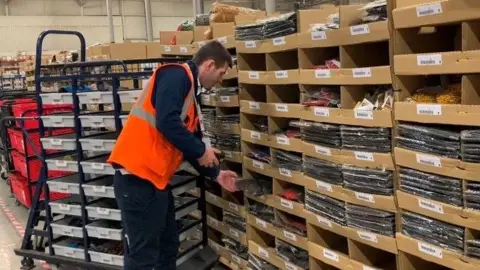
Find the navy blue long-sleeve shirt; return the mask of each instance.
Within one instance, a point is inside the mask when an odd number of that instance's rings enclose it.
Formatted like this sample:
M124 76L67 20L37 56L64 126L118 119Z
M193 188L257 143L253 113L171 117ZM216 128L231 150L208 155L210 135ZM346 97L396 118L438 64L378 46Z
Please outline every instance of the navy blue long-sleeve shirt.
M180 117L184 102L191 88L191 82L186 72L182 67L176 66L171 66L160 70L157 74L154 91L152 95L152 104L156 110L156 127L159 132L178 149L183 153L184 159L189 162L200 173L215 180L218 175L220 170L218 166L212 168L208 168L200 166L197 159L201 157L205 151L205 146L202 140L202 133L199 126L196 133L189 132L185 127ZM190 61L188 63L193 74L195 97L200 104L199 97L196 92L198 85L197 76L198 78L198 69L195 64Z

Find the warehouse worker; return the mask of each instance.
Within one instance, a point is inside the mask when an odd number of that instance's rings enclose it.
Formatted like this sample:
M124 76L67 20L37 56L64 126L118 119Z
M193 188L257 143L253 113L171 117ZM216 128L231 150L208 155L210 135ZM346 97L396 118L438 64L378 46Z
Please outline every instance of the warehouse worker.
M167 270L176 269L176 259L179 246L179 238L175 216L175 210L172 192L168 185L171 177L185 159L202 174L219 182L222 187L229 191L235 191L236 172L219 170L219 161L216 156L219 151L210 146L210 142L202 136L203 125L198 104L200 87L210 88L219 83L229 67L232 67L232 59L228 51L217 41L212 41L201 47L192 60L184 64L168 64L161 66L155 70L148 84L135 104L108 160L117 170L114 178L115 196L122 214L122 220L126 238L124 270Z

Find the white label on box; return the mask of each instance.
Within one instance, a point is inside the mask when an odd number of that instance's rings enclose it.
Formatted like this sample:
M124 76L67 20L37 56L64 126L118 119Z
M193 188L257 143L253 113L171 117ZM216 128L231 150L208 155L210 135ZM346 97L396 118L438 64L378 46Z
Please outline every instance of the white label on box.
M91 163L91 168L94 170L103 170L105 168L105 164L101 163Z
M331 153L331 149L326 147L321 146L317 146L316 144L315 149L316 153L322 155L329 156L333 155Z
M291 170L290 170L283 168L279 168L279 173L284 176L288 177L292 177L292 173Z
M290 263L286 262L285 263L285 268L288 270L298 270L298 267Z
M284 79L288 78L288 71L284 70L280 71L275 71L275 77L278 79Z
M417 107L417 115L440 116L441 114L442 116L442 105L437 105L423 104L419 104L415 107Z
M171 52L171 47L169 46L164 46L165 53L166 52Z
M91 186L93 187L93 191L96 193L106 193L106 188L108 187L104 186Z
M278 112L288 112L288 105L286 104L275 104L276 110Z
M259 169L263 170L264 168L264 164L262 162L256 161L254 159L253 163L253 167Z
M231 101L231 100L230 96L221 96L220 98L221 102L223 102L227 103Z
M330 70L326 69L316 69L315 72L315 77L318 79L331 78L331 74Z
M377 237L375 234L364 232L359 231L358 232L357 231L359 238L364 240L376 243L378 242Z
M226 37L221 37L217 39L219 43L224 44L228 43L227 42L227 37L225 36Z
M288 137L281 136L277 136L276 139L278 144L283 145L290 145L290 141Z
M372 194L368 194L359 192L355 192L355 195L358 200L367 201L365 202L375 203L375 200L373 195Z
M442 65L442 55L440 54L429 54L427 55L418 55L417 58L417 65L420 66L438 65Z
M97 213L101 215L109 215L110 213L110 209L97 207L96 210Z
M258 218L256 218L256 224L261 226L261 227L265 228L267 227L267 223L264 221Z
M231 152L225 151L224 150L224 154L226 158L233 158L233 154Z
M285 238L289 239L293 241L297 241L296 235L287 231L283 231L283 233L285 237Z
M332 222L329 220L323 217L317 215L317 219L318 223L319 223L328 227L332 228Z
M232 254L231 257L234 262L238 264L241 264L241 259L237 256Z
M59 209L63 211L70 211L71 208L70 205L66 204L59 204Z
M61 146L63 142L63 140L59 139L50 139L50 143L53 145L57 146Z
M63 100L60 98L56 99L58 98L54 98L52 101L52 104L57 105L59 105L64 104Z
M259 254L263 257L268 259L269 257L269 252L266 250L260 247L258 249Z
M251 138L257 140L261 140L261 133L255 131L251 131Z
M359 152L355 151L354 153L355 157L357 160L368 161L373 162L374 160L374 158L373 153L365 152Z
M325 31L314 31L312 32L311 33L311 38L313 41L322 40L323 40L327 39L327 35Z
M351 26L350 29L351 35L355 36L356 35L361 35L370 33L369 26L366 24L361 25Z
M182 47L184 46L180 47L180 52L183 53L187 53L188 51L187 47Z
M439 157L436 157L419 154L416 154L416 157L417 163L424 165L426 165L440 168L441 167L441 161Z
M372 72L370 68L356 68L352 70L353 77L356 78L367 78L372 77Z
M252 48L256 48L256 42L254 41L245 41L245 43L244 43L246 48L250 49Z
M279 38L274 38L273 41L273 45L276 46L280 46L286 44L286 40L285 37L277 37Z
M281 199L281 206L285 207L286 208L293 209L293 203L290 201L283 199Z
M254 71L250 71L249 73L248 71L248 75L249 79L255 80L259 80L260 79L260 75L259 72Z
M418 201L420 209L421 208L431 211L441 214L444 214L443 207L440 205L436 203L423 199L419 198Z
M235 210L233 211L238 211L239 209L238 210L238 205L234 203L230 202L228 204L230 209Z
M229 231L229 233L233 236L237 238L239 237L239 232L234 229L230 228Z
M65 160L56 160L55 163L56 166L59 167L67 167L67 161Z
M203 101L206 102L210 102L210 96L208 95L202 95Z
M317 188L325 190L331 192L333 191L332 185L328 183L322 182L324 181L318 181L317 179L316 184Z
M356 119L360 119L373 120L373 111L361 110L354 110L354 116Z
M315 116L324 117L329 117L329 108L319 107L315 107L314 110L314 114Z
M260 110L260 104L257 102L249 102L249 108L252 110Z
M440 3L429 3L431 4L426 4L418 6L416 8L417 17L421 17L430 15L439 14L443 12L442 7Z
M440 259L443 259L443 252L441 249L429 244L418 242L418 247L419 251L432 256L436 257Z
M326 259L327 258L336 262L339 262L339 258L338 254L332 251L333 250L325 249L325 247L323 251L323 255Z

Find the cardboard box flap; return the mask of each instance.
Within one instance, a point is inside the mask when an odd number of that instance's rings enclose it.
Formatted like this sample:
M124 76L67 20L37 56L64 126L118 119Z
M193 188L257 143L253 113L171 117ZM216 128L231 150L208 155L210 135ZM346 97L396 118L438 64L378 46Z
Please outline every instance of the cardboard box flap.
M396 121L407 121L421 123L441 124L454 125L476 126L480 125L478 120L480 116L480 105L463 105L441 104L428 104L409 102L395 102L395 111L394 115Z
M310 84L315 85L319 84L334 85L369 85L392 84L392 79L390 66L380 66L374 67L348 69L300 69L300 83L305 84Z
M353 191L352 190L344 189L345 197L347 202L372 208L391 212L396 213L397 209L396 201L394 196L385 196L366 193Z
M342 45L342 38L341 40L342 35L341 31L335 30L331 30L327 31L318 31L298 33L297 35L298 41L298 48L319 48L336 47Z
M309 254L314 258L334 267L343 270L347 270L351 269L350 259L348 255L342 253L334 250L323 247L313 242L308 242L308 248Z
M340 28L338 31L338 37L340 45L351 45L363 43L370 43L375 42L388 41L390 37L390 34L388 26L388 21L382 21L378 22L351 26Z
M267 84L268 80L268 73L265 71L249 71L239 70L238 73L238 79L240 83L255 84Z
M365 231L359 230L350 227L346 227L347 233L349 238L362 243L373 247L379 249L395 254L398 254L397 242L395 238L386 236Z

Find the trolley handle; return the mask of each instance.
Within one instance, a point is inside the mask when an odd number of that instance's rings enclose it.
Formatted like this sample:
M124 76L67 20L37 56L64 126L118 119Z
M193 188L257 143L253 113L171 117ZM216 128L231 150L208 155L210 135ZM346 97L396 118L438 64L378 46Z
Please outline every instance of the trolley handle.
M62 72L64 75L67 68L71 68L80 67L80 68L85 67L97 67L101 65L105 65L108 71L110 69L112 65L119 65L123 67L125 73L129 71L128 70L126 64L121 60L106 60L104 61L98 61L78 62L68 63L64 64L63 69L62 67Z

